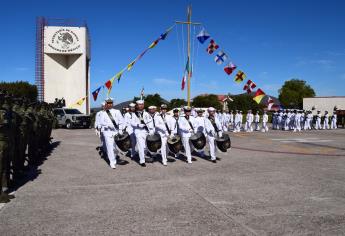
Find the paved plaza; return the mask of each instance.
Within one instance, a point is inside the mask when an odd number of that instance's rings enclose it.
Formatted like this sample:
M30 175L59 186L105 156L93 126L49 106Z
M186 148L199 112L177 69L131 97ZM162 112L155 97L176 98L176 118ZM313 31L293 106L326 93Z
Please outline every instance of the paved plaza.
M142 168L137 162L125 158L129 163L125 165L120 165L113 171L99 155L96 148L99 144L99 140L92 130L72 130L58 129L53 132L53 150L38 170L32 170L27 181L14 192L16 198L9 203L0 207L0 235L172 235L345 235L345 129L296 133L280 131L230 134L233 148L227 154L219 153L220 160L215 164L207 160L196 157L192 165L188 165L182 158L170 163L165 168L159 161Z

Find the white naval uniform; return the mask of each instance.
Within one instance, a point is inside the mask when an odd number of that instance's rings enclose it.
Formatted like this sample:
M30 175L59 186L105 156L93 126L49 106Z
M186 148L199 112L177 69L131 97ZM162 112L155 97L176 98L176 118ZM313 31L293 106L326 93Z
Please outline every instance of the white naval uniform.
M163 115L155 114L154 118L156 131L161 137L161 143L162 141L161 150L162 161L163 165L167 165L167 152L168 154L167 146L167 142L169 135L169 131L170 129L168 124L167 121L170 118L167 118L171 115L165 114ZM167 126L169 129L169 130L168 131ZM164 124L166 123L167 125Z
M283 114L284 116L283 112L279 112L277 120L277 129L279 130L283 128Z
M262 132L268 132L268 125L267 127L268 119L268 115L267 114L263 114L262 119Z
M135 135L134 130L131 124L131 119L132 121L133 116L135 116L135 113L130 111L125 114L124 118L126 125L126 130L128 133L130 137L131 145L131 157L133 158L136 152L136 139Z
M102 131L102 127L100 123L100 121L101 113L105 111L102 110L98 112L97 112L95 116L95 120L94 127L96 129L96 133L99 137L101 142L102 150L105 151L106 149L104 138Z
M294 126L293 128L295 133L297 131L295 130L300 131L301 131L301 115L302 114L298 113L294 115Z
M235 114L231 113L229 115L229 126L232 126L234 130L234 115Z
M124 128L124 122L123 117L120 111L118 110L113 109L109 109L109 111L118 127L116 128L109 117L106 111L102 112L99 118L100 120L100 124L102 127L102 132L104 136L104 140L107 154L110 164L112 167L116 165L116 158L115 153L117 156L118 152L115 147L114 136L118 134L119 130L121 130L121 133Z
M331 129L337 129L337 115L335 114L333 114L331 118Z
M215 139L217 135L221 135L222 134L221 129L222 128L221 125L220 121L215 117L214 118L214 122L216 126L217 130L215 128L212 123L210 119L210 117L209 117L205 119L205 126L206 136L208 141L210 152L211 160L216 160L216 150Z
M310 130L311 128L312 115L313 114L309 113L306 115L306 119L304 125L304 130Z
M323 129L329 129L329 115L327 114L325 114L324 119L323 125Z
M201 116L202 117L198 116L195 119L195 127L197 132L202 132L206 137L205 122L205 117ZM204 152L203 150L199 152L201 156L204 156Z
M151 115L145 111L141 111L143 112L135 112L132 117L131 122L131 124L135 134L139 156L139 163L141 164L145 163L145 158L146 142L146 138L149 133L154 135L154 130L153 121ZM142 120L145 124L141 123Z
M259 121L260 123L260 116L261 115L257 114L254 116L255 130L258 131L260 130Z
M252 126L253 118L254 118L252 113L248 113L246 117L245 131L250 132L254 131L253 130Z
M191 149L189 139L192 135L192 134L196 132L196 122L194 117L193 116L189 116L189 123L185 116L181 116L183 117L180 117L178 123L182 140L183 145L185 149L185 153L187 158L187 162L192 164Z
M321 114L317 114L316 123L316 127L315 127L317 130L322 129L321 124Z

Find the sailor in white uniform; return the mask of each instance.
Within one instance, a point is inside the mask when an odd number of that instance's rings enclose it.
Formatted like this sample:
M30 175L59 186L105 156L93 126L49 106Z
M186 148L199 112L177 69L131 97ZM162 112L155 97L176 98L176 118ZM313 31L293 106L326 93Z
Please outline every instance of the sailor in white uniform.
M130 137L131 143L131 158L133 159L136 154L136 139L135 134L133 128L131 124L131 119L132 121L133 116L135 116L135 105L134 103L130 103L129 106L129 111L125 114L124 118L126 125L126 130L128 133Z
M321 112L319 111L317 111L317 113L316 117L317 115L316 120L316 125L315 129L317 130L322 129L321 124Z
M331 129L337 129L337 116L336 111L334 111L332 116L331 119Z
M187 159L187 161L190 165L192 162L191 149L189 141L190 137L196 132L196 124L195 119L191 114L191 108L185 105L184 110L184 116L180 117L178 123L182 140L183 145L185 150L185 152Z
M325 111L324 120L323 125L323 129L329 129L329 116L328 111Z
M136 110L135 114L131 120L131 124L134 131L137 143L138 150L139 156L139 162L142 167L146 167L145 161L146 139L146 138L148 134L153 135L154 133L154 129L152 117L144 109L144 102L143 100L140 100L136 101Z
M268 124L267 126L268 120L268 116L266 111L264 111L264 113L262 117L262 132L268 132Z
M252 132L253 130L252 126L253 118L254 118L251 110L248 110L248 112L246 116L245 131L248 132Z
M208 117L203 121L205 121L205 125L206 137L209 145L210 153L211 158L212 162L216 163L216 150L215 139L218 135L218 137L222 137L222 129L221 124L218 118L216 117L215 116L215 108L211 107L209 107L208 110Z
M103 153L106 149L104 139L104 137L102 131L102 127L100 123L100 118L101 114L105 109L105 102L102 102L101 105L101 110L96 113L95 118L94 126L96 134L100 139L101 143L101 146Z
M255 131L259 131L260 129L259 122L260 124L260 118L259 111L257 111L254 117L255 129Z
M195 118L196 130L198 132L202 132L206 137L205 122L205 117L203 113L205 112L201 109L200 109L198 110L197 111L197 115L199 115ZM202 151L199 152L199 154L203 157L205 156L204 153L203 149Z
M117 149L115 147L114 137L118 134L122 134L124 129L125 125L123 118L123 117L120 111L112 108L113 106L113 101L110 97L106 101L105 107L105 111L101 113L100 117L99 118L99 122L102 127L102 131L104 138L106 148L107 156L109 160L111 169L115 169L116 167L116 157L118 153Z

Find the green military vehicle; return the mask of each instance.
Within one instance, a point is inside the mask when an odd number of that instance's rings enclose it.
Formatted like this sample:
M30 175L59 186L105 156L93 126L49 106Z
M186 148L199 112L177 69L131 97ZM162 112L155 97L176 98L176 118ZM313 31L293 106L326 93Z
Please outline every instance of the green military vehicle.
M88 115L81 113L78 109L70 108L54 108L53 112L57 121L58 128L59 127L66 127L67 129L78 128L90 128L91 124L91 117Z

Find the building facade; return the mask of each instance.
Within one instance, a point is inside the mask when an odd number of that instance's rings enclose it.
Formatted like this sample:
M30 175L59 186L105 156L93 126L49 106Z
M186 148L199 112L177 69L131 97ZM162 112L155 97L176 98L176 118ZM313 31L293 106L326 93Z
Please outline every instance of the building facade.
M36 69L36 84L38 88L38 100L53 103L57 97L59 99L64 98L66 102L66 107L73 107L78 109L85 114L90 114L90 58L90 48L87 25L65 20L59 20L59 21L40 18L37 23ZM81 105L75 104L84 97L85 101Z
M323 114L325 111L332 112L335 110L333 109L341 110L345 110L345 96L330 96L328 97L319 97L307 98L303 98L303 109L306 110L312 110L314 114L315 113L320 110Z

